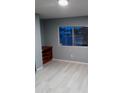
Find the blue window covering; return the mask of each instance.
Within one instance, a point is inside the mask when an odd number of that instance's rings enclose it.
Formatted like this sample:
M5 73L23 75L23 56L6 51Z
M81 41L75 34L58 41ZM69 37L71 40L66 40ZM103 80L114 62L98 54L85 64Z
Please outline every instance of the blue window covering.
M72 28L74 27L68 26L66 27L60 27L59 29L60 39L60 43L65 46L72 46Z
M59 32L60 44L64 46L88 46L88 27L76 26L68 26L64 27L59 27Z

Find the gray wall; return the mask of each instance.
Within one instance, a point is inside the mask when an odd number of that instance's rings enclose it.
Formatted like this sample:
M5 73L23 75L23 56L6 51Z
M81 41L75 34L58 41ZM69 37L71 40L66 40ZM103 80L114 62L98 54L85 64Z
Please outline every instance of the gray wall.
M41 29L40 27L41 31L41 41L42 45L45 45L45 41L44 38L45 40L44 33L45 35L44 30L44 24L42 19L40 19L40 25Z
M45 45L48 45L53 46L53 57L57 59L68 60L79 61L84 62L88 62L88 47L80 47L76 46L72 47L68 46L61 46L59 45L58 36L58 27L61 26L65 26L69 25L78 26L76 25L87 26L88 28L88 18L87 16L85 17L80 17L70 18L54 19L44 20L44 37L45 37L44 41Z
M42 67L42 60L41 47L41 36L40 29L41 31L40 26L40 22L39 15L34 15L36 16L35 19L35 64L36 68L38 68Z

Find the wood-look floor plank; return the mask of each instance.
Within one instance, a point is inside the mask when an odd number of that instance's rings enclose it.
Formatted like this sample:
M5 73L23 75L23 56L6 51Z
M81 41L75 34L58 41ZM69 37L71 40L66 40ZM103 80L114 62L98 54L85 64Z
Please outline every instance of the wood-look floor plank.
M86 64L68 63L66 62L59 62L53 61L45 65L44 66L43 70L36 72L35 85L35 89L36 93L88 93L88 65Z

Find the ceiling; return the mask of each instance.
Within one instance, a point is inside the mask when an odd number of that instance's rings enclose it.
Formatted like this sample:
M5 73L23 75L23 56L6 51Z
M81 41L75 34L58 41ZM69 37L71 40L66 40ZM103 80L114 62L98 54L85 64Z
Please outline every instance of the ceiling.
M87 16L88 14L88 0L69 0L69 5L64 7L58 5L57 0L35 0L35 12L41 15L41 17L45 19L50 18L57 18L72 17L83 16Z

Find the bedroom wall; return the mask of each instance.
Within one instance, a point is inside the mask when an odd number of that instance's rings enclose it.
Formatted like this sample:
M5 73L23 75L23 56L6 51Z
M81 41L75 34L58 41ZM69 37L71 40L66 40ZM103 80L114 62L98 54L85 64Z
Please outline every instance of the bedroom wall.
M45 37L44 34L45 36L44 29L44 24L42 19L40 19L40 23L41 35L41 41L42 45L45 45L45 39L44 41Z
M83 26L87 26L88 28L88 17L86 16L84 17L80 17L68 18L54 19L50 19L44 20L44 38L45 36L44 41L45 45L53 46L53 57L57 59L68 60L76 61L85 62L87 63L88 61L88 47L84 46L86 47L70 46L61 46L59 45L58 36L58 27L60 26L64 26L71 25L76 26L80 25Z
M42 57L41 50L42 52L41 45L42 45L41 42L41 34L40 30L41 32L40 25L40 20L39 15L35 15L35 63L36 69L43 67L42 66Z

